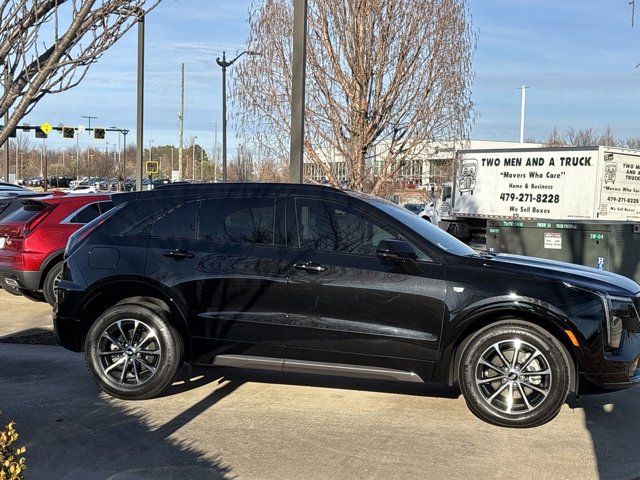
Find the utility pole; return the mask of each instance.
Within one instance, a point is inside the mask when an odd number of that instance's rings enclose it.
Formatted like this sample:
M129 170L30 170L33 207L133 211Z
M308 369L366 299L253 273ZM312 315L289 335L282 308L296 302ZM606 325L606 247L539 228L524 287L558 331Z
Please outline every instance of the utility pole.
M9 183L9 154L10 142L8 137L4 145L4 167L3 172L5 177L5 181ZM5 93L9 90L10 86L9 75L9 71L8 64L5 64L5 72L4 83ZM8 107L4 117L4 127L5 129L9 122L9 114Z
M290 148L290 182L295 183L303 183L304 136L305 96L307 27L307 16L308 4L307 0L294 0L293 50L292 77L291 133Z
M181 65L181 88L180 103L179 116L179 141L178 164L178 181L181 181L183 178L183 170L184 130L184 62Z
M143 162L144 138L143 130L144 126L144 68L145 18L144 14L141 12L138 21L138 33L137 74L137 121L136 132L137 136L136 155L136 165L135 170L136 190L142 191Z
M98 117L92 116L88 115L90 116L82 116L82 118L84 118L88 120L88 127L87 131L89 136L91 136L91 120L94 119L98 119ZM87 150L87 164L90 168L90 157L89 153L90 151L88 147ZM79 132L76 132L76 137L77 137Z
M196 179L196 160L195 153L197 136L195 136L193 140L192 155L192 180L195 181Z
M218 151L218 131L217 133L218 124L216 120L214 123L214 149L213 153L214 169L214 182L217 182L217 173Z
M524 143L525 121L526 99L526 90L530 87L526 86L521 86L521 110L520 133L520 143L522 144Z

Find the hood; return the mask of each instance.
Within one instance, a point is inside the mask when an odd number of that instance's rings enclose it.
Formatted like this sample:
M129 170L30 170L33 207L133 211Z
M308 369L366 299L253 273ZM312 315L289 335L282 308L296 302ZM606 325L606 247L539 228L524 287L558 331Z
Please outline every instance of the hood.
M634 281L624 276L598 269L570 263L533 257L508 254L499 254L490 259L492 263L508 265L515 267L529 274L563 282L590 290L621 296L630 296L640 292L640 285Z

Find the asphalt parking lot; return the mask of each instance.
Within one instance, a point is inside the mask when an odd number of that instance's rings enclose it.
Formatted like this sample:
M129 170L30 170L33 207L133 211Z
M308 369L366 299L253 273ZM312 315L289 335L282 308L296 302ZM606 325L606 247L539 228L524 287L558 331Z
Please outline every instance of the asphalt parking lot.
M192 479L433 478L578 478L632 479L640 477L640 390L583 398L580 404L564 407L558 418L544 427L528 430L507 430L484 424L470 414L456 388L244 372L222 369L184 371L182 377L162 398L133 402L116 401L101 393L86 374L83 357L56 346L5 342L18 332L49 337L50 317L48 306L0 292L0 423L16 420L21 443L27 446L28 479Z

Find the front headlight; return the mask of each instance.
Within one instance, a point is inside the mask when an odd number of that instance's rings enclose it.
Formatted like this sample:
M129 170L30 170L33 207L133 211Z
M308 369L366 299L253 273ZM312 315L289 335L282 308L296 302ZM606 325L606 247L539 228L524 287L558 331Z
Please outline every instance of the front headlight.
M633 298L608 296L607 299L607 323L608 345L613 348L619 348L621 343L623 329L635 333L640 332L640 317Z

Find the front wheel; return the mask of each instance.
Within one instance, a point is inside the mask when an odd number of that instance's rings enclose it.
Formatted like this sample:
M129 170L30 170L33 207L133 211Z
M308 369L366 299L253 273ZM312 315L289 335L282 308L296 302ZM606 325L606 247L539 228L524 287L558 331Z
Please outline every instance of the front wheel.
M559 412L569 393L570 369L559 342L545 331L519 321L506 321L481 331L470 340L463 352L459 371L460 387L469 408L480 419L499 426L524 428L539 426L552 420Z
M85 358L90 373L97 384L106 392L115 397L125 399L146 399L158 395L172 382L182 362L183 348L182 338L162 312L158 312L151 306L136 304L121 304L106 310L90 328L85 341Z

